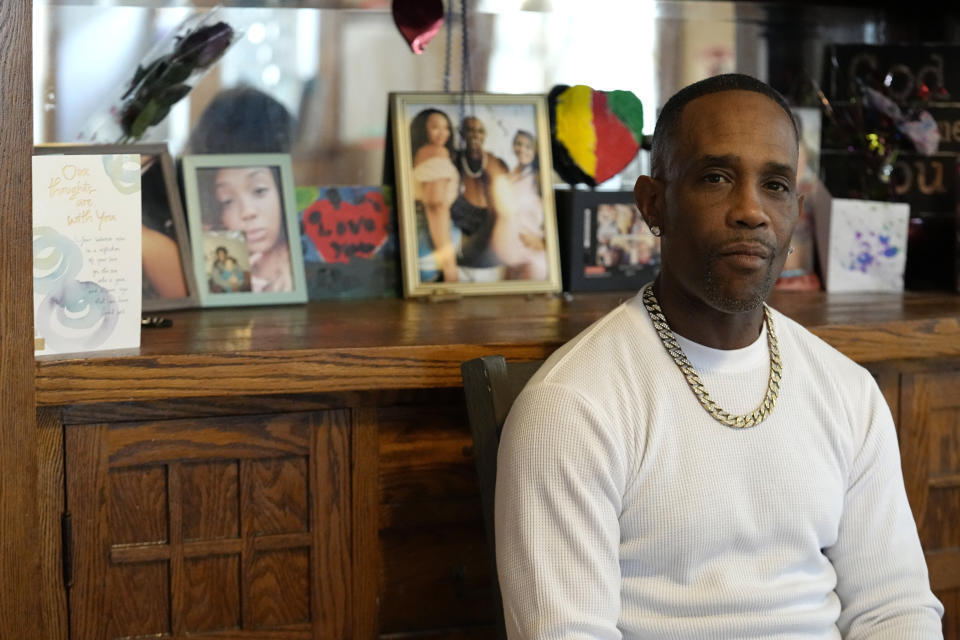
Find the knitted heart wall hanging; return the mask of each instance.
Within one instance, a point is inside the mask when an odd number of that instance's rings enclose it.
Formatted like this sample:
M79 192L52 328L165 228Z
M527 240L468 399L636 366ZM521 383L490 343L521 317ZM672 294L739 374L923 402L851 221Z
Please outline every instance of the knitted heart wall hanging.
M392 0L392 14L396 25L401 34L416 55L423 52L426 45L438 32L443 24L444 18L444 6L442 0Z
M593 187L611 178L624 169L636 156L643 141L643 113L641 101L631 91L598 91L583 85L556 85L548 95L554 169L568 184L584 183Z

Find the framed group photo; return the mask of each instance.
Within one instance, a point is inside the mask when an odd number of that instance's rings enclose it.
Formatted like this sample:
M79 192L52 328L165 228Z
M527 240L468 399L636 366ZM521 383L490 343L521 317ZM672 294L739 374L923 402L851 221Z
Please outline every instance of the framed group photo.
M637 290L655 277L660 267L660 239L651 233L635 204L633 192L616 191L556 190L556 196L561 240L564 251L563 279L565 291L584 291Z
M506 293L556 292L561 288L561 277L552 181L549 122L543 95L453 94L391 94L391 122L404 296L413 297L449 293L466 295Z
M142 228L142 309L145 312L196 307L198 303L198 291L192 268L191 250L174 164L165 143L118 145L90 144L44 144L36 146L34 150L37 155L94 155L139 154L141 159L140 177Z
M188 155L183 158L182 167L193 256L193 268L198 284L200 300L203 306L230 306L296 303L306 302L307 296L291 161L288 154L230 154L226 155Z

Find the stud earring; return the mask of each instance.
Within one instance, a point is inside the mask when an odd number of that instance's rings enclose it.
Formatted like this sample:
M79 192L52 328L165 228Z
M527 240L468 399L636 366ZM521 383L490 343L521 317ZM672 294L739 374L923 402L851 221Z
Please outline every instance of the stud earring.
M661 231L660 227L655 225L651 225L649 228L652 235L656 237L660 237L661 235Z
M795 247L792 245L790 245L788 251L788 255L792 255L795 251Z

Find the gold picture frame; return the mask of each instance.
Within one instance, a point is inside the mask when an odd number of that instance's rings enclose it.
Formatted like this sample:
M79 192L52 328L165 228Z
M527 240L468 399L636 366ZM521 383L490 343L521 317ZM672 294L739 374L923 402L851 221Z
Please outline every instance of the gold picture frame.
M390 97L392 141L396 186L403 288L405 297L555 292L562 288L555 208L553 197L550 133L546 101L544 95L395 93Z

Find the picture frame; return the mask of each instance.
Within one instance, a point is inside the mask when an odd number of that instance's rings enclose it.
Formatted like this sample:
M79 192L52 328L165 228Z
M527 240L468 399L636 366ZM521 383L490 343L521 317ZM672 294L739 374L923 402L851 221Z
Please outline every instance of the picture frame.
M83 155L140 154L142 159L141 188L143 266L142 311L147 312L192 308L199 306L198 287L194 275L191 247L188 236L184 211L174 163L165 143L111 144L67 144L49 143L35 146L34 151L36 155Z
M553 195L549 121L544 95L396 93L390 95L390 122L397 201L403 293L405 297L559 292L561 286L559 251Z
M305 273L309 300L392 298L400 295L400 279L396 215L392 188L382 185L338 185L334 186L297 186L296 195Z
M563 287L566 292L637 290L655 278L660 266L660 239L651 233L635 204L633 191L602 191L567 189L557 189L555 195L563 256Z
M790 243L793 250L787 257L782 270L774 286L778 290L819 290L822 285L817 270L816 232L814 222L818 214L816 209L829 194L826 187L820 179L820 146L822 117L820 107L791 107L800 136L798 164L797 192L805 197Z
M181 160L193 259L193 270L198 283L200 302L203 307L293 304L307 302L307 294L295 196L291 158L289 154L247 154L186 155Z

